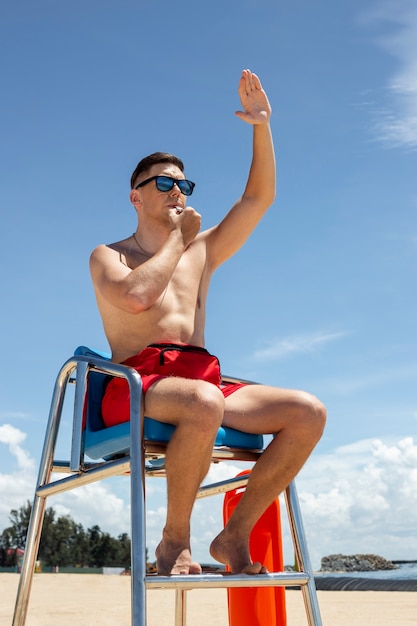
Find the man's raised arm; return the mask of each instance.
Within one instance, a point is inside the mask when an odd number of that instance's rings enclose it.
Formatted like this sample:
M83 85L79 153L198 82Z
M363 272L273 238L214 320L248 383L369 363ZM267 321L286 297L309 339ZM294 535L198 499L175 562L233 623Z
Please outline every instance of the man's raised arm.
M276 189L276 174L275 157L270 125L271 108L266 94L257 75L248 70L243 70L239 83L238 91L243 110L235 112L239 118L253 126L253 150L252 161L246 186L243 194L222 221L210 231L208 238L208 253L211 266L214 269L237 251L244 243L269 207L274 201Z

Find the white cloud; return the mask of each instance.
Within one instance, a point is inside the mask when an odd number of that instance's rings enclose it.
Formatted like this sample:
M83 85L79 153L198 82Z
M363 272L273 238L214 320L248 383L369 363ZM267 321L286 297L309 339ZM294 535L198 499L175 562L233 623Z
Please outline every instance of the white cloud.
M276 339L272 341L264 348L255 351L252 358L258 361L269 361L278 360L295 353L306 353L318 351L320 348L329 343L340 339L346 336L347 332L316 332L311 334L302 334L280 339Z
M86 529L98 524L103 532L108 532L115 537L124 532L130 533L130 504L113 492L108 481L103 481L98 483L91 484L54 497L48 500L48 505L54 508L58 515L69 515Z
M0 531L9 525L9 515L11 510L20 508L33 493L35 478L35 463L28 453L21 445L26 439L26 434L13 426L9 424L0 425L0 443L7 447L11 458L9 463L10 473L0 473ZM3 459L5 454L1 451Z
M339 447L325 454L314 453L301 472L296 481L313 566L318 570L322 556L339 552L351 554L362 552L374 553L393 559L409 558L417 555L417 444L410 436L402 439L384 440L362 440L352 444ZM129 478L119 477L88 486L48 499L47 505L53 507L59 515L68 514L87 528L97 523L102 530L116 536L123 532L130 532ZM26 435L14 427L7 425L0 427L0 453L4 458L8 453L2 447L7 447L16 464L10 463L10 472L0 474L0 532L9 525L10 510L22 506L27 499L32 500L36 474L34 463L22 446ZM192 522L192 537L193 557L203 562L210 561L208 549L210 542L222 527L223 496L200 499L195 504ZM147 479L147 545L151 559L159 542L166 515L165 480ZM211 467L208 480L220 481L241 471L251 464L218 463ZM294 557L287 524L283 514L285 563L292 563Z
M329 376L320 380L320 386L322 389L335 395L350 395L362 390L374 387L381 387L398 381L400 382L409 381L414 384L416 373L416 366L413 361L411 364L406 363L403 365L385 366L383 363L377 371L369 367L359 368L343 377L339 376ZM380 413L380 407L377 412Z
M323 555L340 552L350 554L362 552L373 552L392 559L410 558L417 553L417 538L415 531L417 524L417 444L409 437L398 441L387 443L380 440L366 440L338 448L326 455L313 455L302 471L297 482L312 559L317 568Z
M20 412L0 411L0 419L4 420L6 419L11 420L26 419L30 419L31 417L30 413Z
M417 149L417 9L414 2L405 0L393 2L380 3L376 9L363 17L366 24L389 25L390 34L378 38L378 43L393 57L398 60L398 68L387 84L387 90L390 102L385 108L379 108L375 128L379 139L391 146L403 146L413 149Z
M16 447L18 445L26 439L26 434L9 424L5 424L0 427L0 442L8 445L12 447Z

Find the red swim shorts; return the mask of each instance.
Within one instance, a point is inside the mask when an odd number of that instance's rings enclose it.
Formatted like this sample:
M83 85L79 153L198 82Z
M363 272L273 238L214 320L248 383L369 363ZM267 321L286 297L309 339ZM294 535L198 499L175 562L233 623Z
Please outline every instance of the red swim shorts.
M240 383L222 383L219 362L216 356L210 354L206 349L186 344L175 344L163 343L161 344L151 344L135 356L129 358L122 363L135 368L142 377L142 390L145 394L152 384L171 375L191 379L205 380L219 387L226 397L246 384ZM109 426L128 421L130 414L130 395L127 381L122 378L116 377L111 379L107 386L102 403L102 415L105 425Z

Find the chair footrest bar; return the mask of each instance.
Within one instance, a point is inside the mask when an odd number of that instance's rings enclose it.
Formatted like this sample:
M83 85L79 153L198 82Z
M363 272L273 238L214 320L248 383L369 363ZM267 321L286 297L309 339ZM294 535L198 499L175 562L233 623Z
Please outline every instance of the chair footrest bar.
M256 575L236 574L217 574L183 575L168 576L150 575L146 576L145 581L147 589L162 589L173 588L180 589L209 588L249 587L296 586L305 586L310 580L310 576L304 572L279 572L273 573Z
M201 498L228 492L229 491L243 487L246 487L248 480L248 476L242 477L243 476L238 476L233 478L201 486L197 494L196 498Z
M107 464L103 461L99 461L85 462L82 464L82 468L78 471L71 469L69 462L61 461L54 461L52 467L52 472L55 473L77 475L80 473L91 471L91 470L103 467Z

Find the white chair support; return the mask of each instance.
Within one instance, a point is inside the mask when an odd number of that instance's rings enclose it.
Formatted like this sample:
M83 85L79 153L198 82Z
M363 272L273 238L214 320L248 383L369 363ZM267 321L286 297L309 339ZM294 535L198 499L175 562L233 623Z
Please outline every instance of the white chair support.
M55 384L28 531L12 626L25 626L33 575L40 541L47 497L113 476L125 474L131 477L131 577L132 593L131 620L132 626L146 626L146 589L176 589L175 626L186 626L186 590L198 588L265 587L277 586L300 587L303 595L308 626L322 626L313 573L310 563L298 500L294 481L285 491L286 506L298 569L298 572L275 572L258 576L210 574L175 576L146 575L145 507L144 475L161 475L167 439L161 442L160 433L152 440L153 425L157 431L161 424L145 419L145 441L141 438L142 426L141 408L142 394L141 377L133 368L113 363L103 355L82 347L60 369ZM131 400L130 404L131 420L119 429L113 427L96 433L105 440L98 445L92 432L92 444L89 440L89 418L87 414L87 429L83 432L83 414L87 399L87 384L91 392L94 380L108 375L125 378L129 384ZM262 453L257 444L257 437L229 429L220 429L220 445L213 449L213 460L256 461ZM67 387L75 383L72 443L70 459L66 461L55 460L55 451ZM247 485L247 476L232 479L201 487L197 497L205 497L226 492ZM104 445L106 459L87 461L85 457L96 459ZM52 473L66 474L64 478L53 478ZM227 381L240 381L226 377Z

